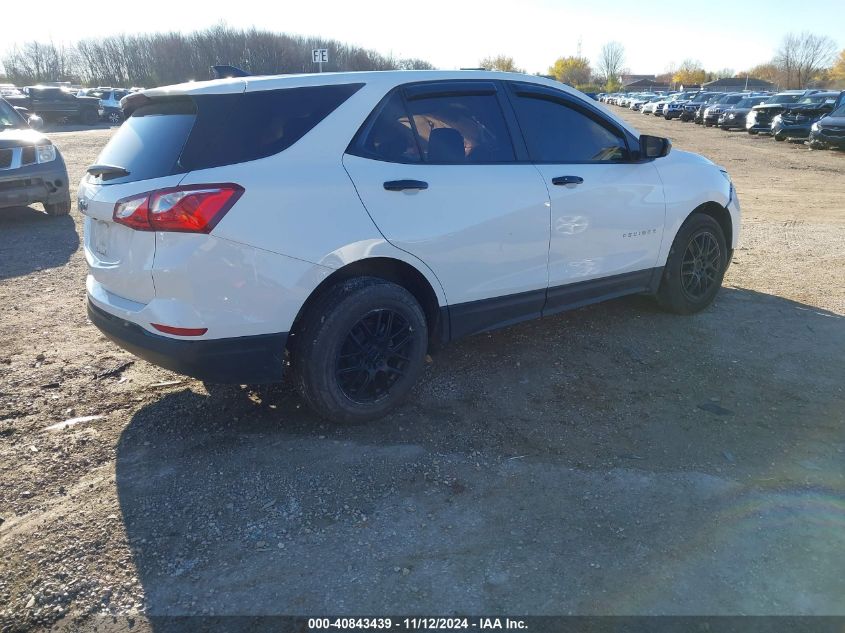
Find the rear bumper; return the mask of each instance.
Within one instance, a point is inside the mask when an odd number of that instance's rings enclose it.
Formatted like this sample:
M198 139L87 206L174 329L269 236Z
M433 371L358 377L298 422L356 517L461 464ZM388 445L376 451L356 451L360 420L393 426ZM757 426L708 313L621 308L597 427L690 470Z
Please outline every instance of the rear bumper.
M47 204L57 203L67 199L69 194L67 171L62 161L58 159L53 163L38 164L9 170L0 170L0 207L23 206L36 202Z
M87 304L88 316L92 322L105 336L124 349L141 358L166 369L212 383L250 384L282 381L285 361L285 348L288 332L221 339L185 340L156 335L135 324L109 313L95 305L88 299Z

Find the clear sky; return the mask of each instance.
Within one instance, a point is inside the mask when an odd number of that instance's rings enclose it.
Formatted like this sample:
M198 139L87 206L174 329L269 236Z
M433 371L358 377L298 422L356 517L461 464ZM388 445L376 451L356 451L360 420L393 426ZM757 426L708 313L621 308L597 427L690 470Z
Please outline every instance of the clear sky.
M145 0L141 2L89 3L49 0L33 2L6 1L0 16L0 54L13 44L33 39L67 42L118 33L173 30L188 31L223 22L233 27L257 27L291 33L329 37L403 57L420 57L444 69L477 65L482 56L508 54L530 72L544 72L557 57L577 53L580 40L582 54L595 61L603 43L614 39L624 44L627 67L634 73L659 73L687 58L698 60L709 70L731 68L738 71L769 60L786 32L808 30L831 37L840 49L845 48L845 13L840 0L803 0L798 4L775 0L654 0L522 0L477 2L466 0L427 0L419 2L348 0L318 0L291 2L284 0L207 0L201 3L182 0Z

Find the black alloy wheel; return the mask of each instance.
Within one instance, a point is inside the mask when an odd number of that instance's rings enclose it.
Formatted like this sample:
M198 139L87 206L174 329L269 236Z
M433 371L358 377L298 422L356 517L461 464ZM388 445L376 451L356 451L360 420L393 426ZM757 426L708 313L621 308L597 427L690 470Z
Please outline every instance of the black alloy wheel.
M707 295L715 284L720 282L721 269L723 258L718 240L712 233L705 229L693 235L688 244L682 260L681 273L682 289L687 296L694 301L699 301Z
M335 374L339 387L346 397L358 404L372 404L386 397L393 385L406 374L411 358L411 349L414 343L414 336L410 323L397 311L390 309L375 309L364 316L351 328L339 351L335 365Z

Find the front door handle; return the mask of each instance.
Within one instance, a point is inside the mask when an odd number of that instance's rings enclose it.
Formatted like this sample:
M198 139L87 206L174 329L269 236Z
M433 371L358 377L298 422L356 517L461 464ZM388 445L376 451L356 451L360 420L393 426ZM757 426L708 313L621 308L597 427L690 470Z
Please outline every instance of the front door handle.
M583 183L583 178L578 176L561 176L555 177L552 180L553 185L567 185L572 184L577 185Z
M383 184L385 190L392 191L415 190L424 190L428 188L428 182L417 180L395 180L393 181L388 181Z

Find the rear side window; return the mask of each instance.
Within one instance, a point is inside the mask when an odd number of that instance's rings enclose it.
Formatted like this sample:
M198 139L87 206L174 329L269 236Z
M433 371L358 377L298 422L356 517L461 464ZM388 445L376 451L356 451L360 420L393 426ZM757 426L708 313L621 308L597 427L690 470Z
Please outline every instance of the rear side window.
M590 116L559 102L539 97L521 96L513 99L520 127L523 133L531 159L537 162L558 163L609 162L626 160L628 156L627 146L623 137L619 134Z
M134 111L108 143L98 158L97 163L119 166L130 172L128 176L106 180L106 184L123 183L250 161L277 154L294 144L359 89L364 84L345 84L219 95L200 95L192 97L168 97L155 99Z
M188 171L255 160L281 152L295 143L359 89L364 84L344 84L324 86L296 88L229 95L201 95L196 97L198 118L180 159L180 165Z

